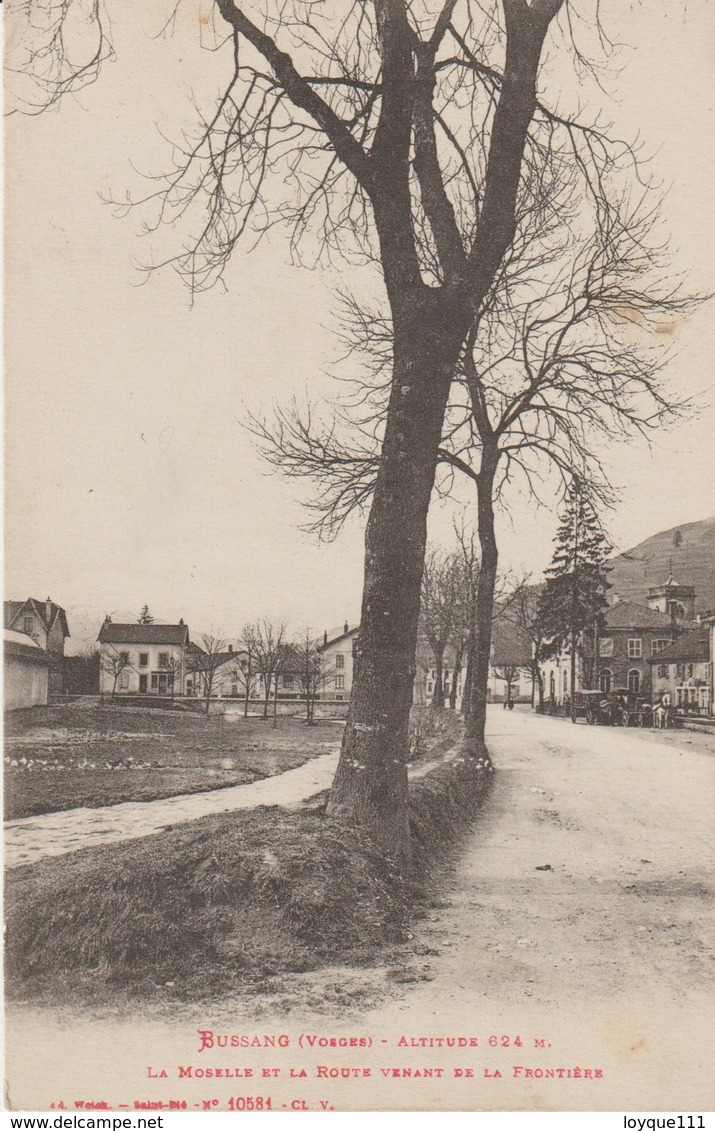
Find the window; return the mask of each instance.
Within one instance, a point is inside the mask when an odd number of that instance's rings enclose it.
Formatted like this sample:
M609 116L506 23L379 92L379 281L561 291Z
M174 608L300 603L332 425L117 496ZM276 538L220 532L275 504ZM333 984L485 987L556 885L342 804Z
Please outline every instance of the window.
M628 641L628 658L633 659L640 659L642 656L642 640L639 638L630 638Z
M343 690L345 686L344 676L336 676L335 681L335 688L338 690Z
M128 673L125 671L120 674L119 685L120 689L124 690L128 689L129 683Z
M565 669L562 674L562 689L564 695L568 694L568 673Z
M550 696L552 700L555 698L555 674L552 670L550 673L549 686L550 684Z
M604 637L599 640L599 655L605 658L613 656L614 645L613 638Z
M659 664L657 668L657 674L660 679L668 678L669 672L669 666L666 664Z
M426 687L426 693L429 695L433 694L434 686L432 682L427 682Z
M292 690L294 685L293 676L291 675L283 675L283 688Z
M676 675L678 680L681 680L685 678L684 671L685 673L685 667L683 663L678 663L676 667Z
M611 669L605 668L601 670L599 680L600 689L603 693L608 694L611 692L613 674Z
M234 682L231 687L231 695L234 697L238 696L238 685Z
M652 656L656 656L672 643L669 639L654 639L652 642Z
M130 663L130 657L129 652L122 651L124 652L120 652L120 660L126 664Z
M160 652L158 658L158 667L164 669L168 667L169 658L169 654L166 652Z
M628 674L628 688L630 692L637 695L640 691L641 685L641 672L637 669L631 669Z
M148 653L139 653L139 665L143 667L148 666L149 658Z
M335 659L335 663L336 669L341 669L345 667L345 656L342 654L336 654Z
M154 672L151 676L151 686L154 690L158 688L158 674Z
M693 678L694 672L694 664L690 663L687 666L687 678Z
M34 622L33 617L29 616L25 616L23 620L23 631L25 634L32 635L34 627Z

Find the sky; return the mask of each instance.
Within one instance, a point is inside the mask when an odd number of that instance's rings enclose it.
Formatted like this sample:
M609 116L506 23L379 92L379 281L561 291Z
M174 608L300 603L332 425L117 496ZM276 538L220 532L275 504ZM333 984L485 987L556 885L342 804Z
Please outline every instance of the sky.
M216 289L191 302L180 281L168 271L147 279L137 267L150 253L136 215L120 220L100 197L140 186L135 169L158 172L168 164L168 138L192 122L191 90L200 103L212 94L224 68L223 56L201 50L189 17L171 38L155 38L168 8L129 0L117 6L113 32L117 56L96 83L51 114L8 119L6 191L6 597L50 597L68 610L73 650L95 635L104 614L134 620L145 602L160 621L186 620L195 636L205 631L236 639L244 622L266 615L318 631L358 619L361 596L364 522L355 519L331 545L302 532L304 487L264 466L241 422L246 410L259 411L294 395L328 405L339 393L330 371L341 350L335 336L335 295L345 272L292 267L281 236L233 256L223 293ZM606 5L604 16L627 43L603 101L622 135L641 138L655 173L669 189L663 216L672 236L673 267L694 291L715 292L715 248L711 162L714 145L715 6L703 1L681 5ZM655 532L715 514L715 417L712 364L715 342L712 309L702 308L677 327L669 376L672 390L696 398L697 410L671 431L608 449L603 453L621 497L606 522L615 548L627 549ZM538 576L550 559L556 523L556 499L542 507L515 491L497 518L503 567ZM430 537L448 543L455 507L436 501L430 517Z

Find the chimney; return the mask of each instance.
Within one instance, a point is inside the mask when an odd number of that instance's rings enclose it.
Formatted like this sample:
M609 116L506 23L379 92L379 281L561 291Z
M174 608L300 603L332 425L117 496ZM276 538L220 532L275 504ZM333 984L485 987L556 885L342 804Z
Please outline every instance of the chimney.
M323 646L326 646L328 642L328 635L327 631L328 630L324 631L323 640Z
M183 618L180 618L179 624L180 626L184 626L184 622Z
M108 614L106 614L105 619L105 623L111 623L111 616Z
M47 622L50 623L52 615L52 601L49 595L46 599L46 604L45 609Z
M229 653L233 653L233 646L234 645L230 644L228 646L228 651Z
M345 621L344 626L344 634L347 634L349 630L349 626L347 621Z

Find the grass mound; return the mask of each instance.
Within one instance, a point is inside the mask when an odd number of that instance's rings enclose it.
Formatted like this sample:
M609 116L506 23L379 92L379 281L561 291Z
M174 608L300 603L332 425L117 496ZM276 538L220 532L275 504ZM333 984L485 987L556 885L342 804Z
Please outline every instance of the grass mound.
M492 771L488 758L476 760L469 759L445 762L413 784L410 793L410 823L413 851L413 868L419 866L422 875L429 875L430 867L440 856L451 849L460 838L468 832L489 788Z
M411 914L429 890L429 867L469 823L489 780L486 768L445 764L415 783L411 804L416 866L407 875L381 857L361 834L333 821L316 808L291 811L275 807L206 818L130 843L83 851L15 869L8 875L6 897L8 932L6 948L7 991L10 997L50 1001L107 1000L113 996L197 999L260 983L266 976L336 964L371 962L386 948L402 940Z

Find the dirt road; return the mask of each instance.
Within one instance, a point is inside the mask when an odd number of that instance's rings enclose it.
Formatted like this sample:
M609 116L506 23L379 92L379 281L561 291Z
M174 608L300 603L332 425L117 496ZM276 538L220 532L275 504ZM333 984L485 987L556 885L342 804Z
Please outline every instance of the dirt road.
M286 1071L261 1087L279 1109L299 1097L318 1110L321 1098L340 1109L573 1110L700 1110L712 1107L713 867L712 803L715 784L715 749L708 738L578 726L563 721L495 710L490 715L491 747L498 770L491 798L458 864L445 877L444 899L418 926L393 963L380 970L341 969L281 978L259 1002L239 998L189 1010L177 1003L170 1019L71 1019L71 1049L62 1022L34 1010L10 1021L9 1059L17 1065L39 1042L47 1064L61 1053L65 1066L43 1081L43 1095L80 1094L81 1084L117 1103L180 1094L190 1105L214 1094L223 1108L228 1095L247 1092L247 1083L179 1079L178 1065L252 1065L281 1064ZM197 1027L224 1033L289 1034L290 1050L226 1049L198 1054ZM368 1037L370 1046L299 1048L298 1036L303 1033ZM433 1042L447 1036L479 1042L451 1048ZM370 1075L320 1076L325 1071L359 1068ZM147 1078L147 1065L166 1067L168 1079ZM288 1078L288 1064L307 1073L298 1081Z

